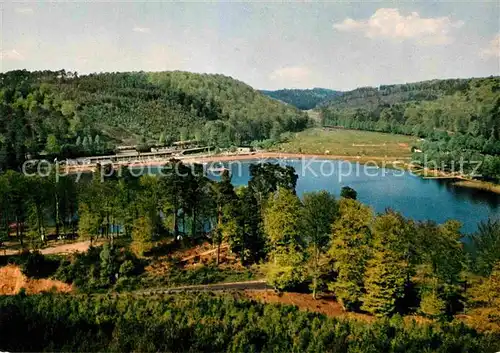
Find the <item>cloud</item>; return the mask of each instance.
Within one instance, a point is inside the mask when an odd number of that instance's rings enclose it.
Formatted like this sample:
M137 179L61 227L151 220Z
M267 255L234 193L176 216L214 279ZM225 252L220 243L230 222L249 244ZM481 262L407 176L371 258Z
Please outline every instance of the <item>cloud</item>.
M270 73L268 78L276 84L285 87L303 87L311 85L312 73L309 68L301 66L290 66L288 67L283 67L275 70Z
M500 33L499 33L489 42L489 46L483 49L480 53L481 57L486 58L492 58L490 57L500 58Z
M285 67L273 71L270 75L269 78L272 80L285 79L298 80L302 80L310 77L310 71L308 68L304 67Z
M135 32L142 33L150 33L150 28L144 27L135 26L132 30Z
M17 7L19 8L15 8L14 11L19 14L28 15L30 15L34 13L34 12L33 8L27 7Z
M8 50L0 50L0 60L19 61L20 61L24 60L24 56L15 49L12 49Z
M361 32L368 38L379 38L395 40L416 40L419 44L426 45L432 45L447 44L453 41L451 34L455 29L459 28L464 24L463 21L454 21L449 17L423 18L415 11L406 16L402 15L397 8L379 8L369 19L357 21L347 17L343 22L334 24L333 27L339 31L348 32Z

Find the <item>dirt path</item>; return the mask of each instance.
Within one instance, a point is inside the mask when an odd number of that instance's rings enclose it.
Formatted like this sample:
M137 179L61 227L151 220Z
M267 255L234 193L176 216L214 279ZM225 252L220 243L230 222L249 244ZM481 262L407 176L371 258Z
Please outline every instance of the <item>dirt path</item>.
M83 252L87 251L90 246L90 241L82 241L78 242L58 245L41 249L40 248L40 252L45 255L54 254L68 254L78 252ZM14 250L6 249L6 255L14 255L19 254L19 250ZM101 245L103 242L94 242L94 245ZM1 253L3 254L3 250Z

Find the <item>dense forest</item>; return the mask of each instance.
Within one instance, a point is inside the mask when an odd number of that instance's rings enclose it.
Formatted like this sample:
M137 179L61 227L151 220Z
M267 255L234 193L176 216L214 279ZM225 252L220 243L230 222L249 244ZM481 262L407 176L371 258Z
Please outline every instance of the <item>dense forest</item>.
M342 92L323 88L315 88L311 89L285 89L272 91L268 90L261 90L262 93L270 97L289 104L303 110L309 110L317 107L319 104L327 101L342 94Z
M494 295L500 290L500 221L491 221L481 224L476 234L468 235L465 243L459 222L451 220L443 224L413 221L391 210L378 214L358 201L356 191L345 186L339 199L325 191L306 194L301 200L295 193L297 175L293 168L270 164L253 164L250 170L251 176L248 186L234 189L227 169L216 182L205 177L201 164L189 166L172 159L158 176L134 177L126 167L105 178L102 170L97 169L92 179L76 184L72 177L63 177L57 182L49 178L29 177L10 170L0 176L1 220L3 241L14 235L24 247L39 248L50 237L79 237L83 239L106 239L107 247L91 248L87 254L79 255L72 262L62 261L56 273L57 278L75 284L85 291L113 289L124 285L140 274L144 266L138 258L155 254L157 243L163 239L171 239L173 244L193 244L209 240L217 251L215 266L219 266L219 254L222 243L227 245L243 266L259 264L269 284L278 291L297 290L310 292L315 299L321 292L331 292L346 310L366 312L379 317L417 313L433 319L447 320L480 307L481 325L498 325L499 298ZM119 251L114 244L118 238L131 240L127 252ZM31 261L41 270L44 262L35 256Z
M378 88L366 87L347 92L325 103L319 108L323 124L329 126L342 126L348 128L415 135L424 139L421 148L423 152L415 155L417 161L424 162L424 159L435 162L438 168L448 171L457 170L461 160L465 160L463 173L471 173L476 166L472 161L482 162L479 172L486 180L500 181L500 77L495 77L482 78L427 81L401 85L385 85Z
M149 73L143 72L90 74L80 76L76 73L61 71L45 71L29 72L24 69L0 74L0 169L17 167L29 152L33 157L42 152L50 155L62 157L108 153L117 142L138 143L151 142L166 146L173 141L195 139L199 142L221 147L248 144L253 141L277 138L284 131L300 131L309 124L306 114L297 109L267 97L240 81L221 75L199 74L178 71Z
M401 316L371 324L358 321L327 318L322 315L303 312L289 306L266 305L227 296L216 296L207 294L140 298L140 296L77 296L47 295L0 297L0 345L6 351L60 351L175 352L397 352L496 352L500 344L497 336L480 334L462 324L427 324L405 323Z

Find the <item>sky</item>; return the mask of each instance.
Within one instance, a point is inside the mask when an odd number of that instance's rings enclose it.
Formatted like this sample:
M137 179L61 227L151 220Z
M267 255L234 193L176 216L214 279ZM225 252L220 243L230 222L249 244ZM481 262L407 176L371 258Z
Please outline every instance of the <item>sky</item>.
M0 2L0 72L16 69L41 70L45 69L75 71L81 74L96 72L177 70L225 74L259 89L304 88L321 87L348 91L357 87L412 82L438 78L500 76L500 1L427 1L279 2L144 2L132 1Z

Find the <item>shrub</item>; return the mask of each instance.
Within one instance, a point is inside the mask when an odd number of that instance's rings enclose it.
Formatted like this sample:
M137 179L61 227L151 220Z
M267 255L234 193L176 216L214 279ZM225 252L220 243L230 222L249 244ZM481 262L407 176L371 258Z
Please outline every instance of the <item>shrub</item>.
M21 264L21 269L23 273L28 277L41 278L48 277L55 273L59 266L57 260L51 259L46 257L38 251L34 251L22 255Z

